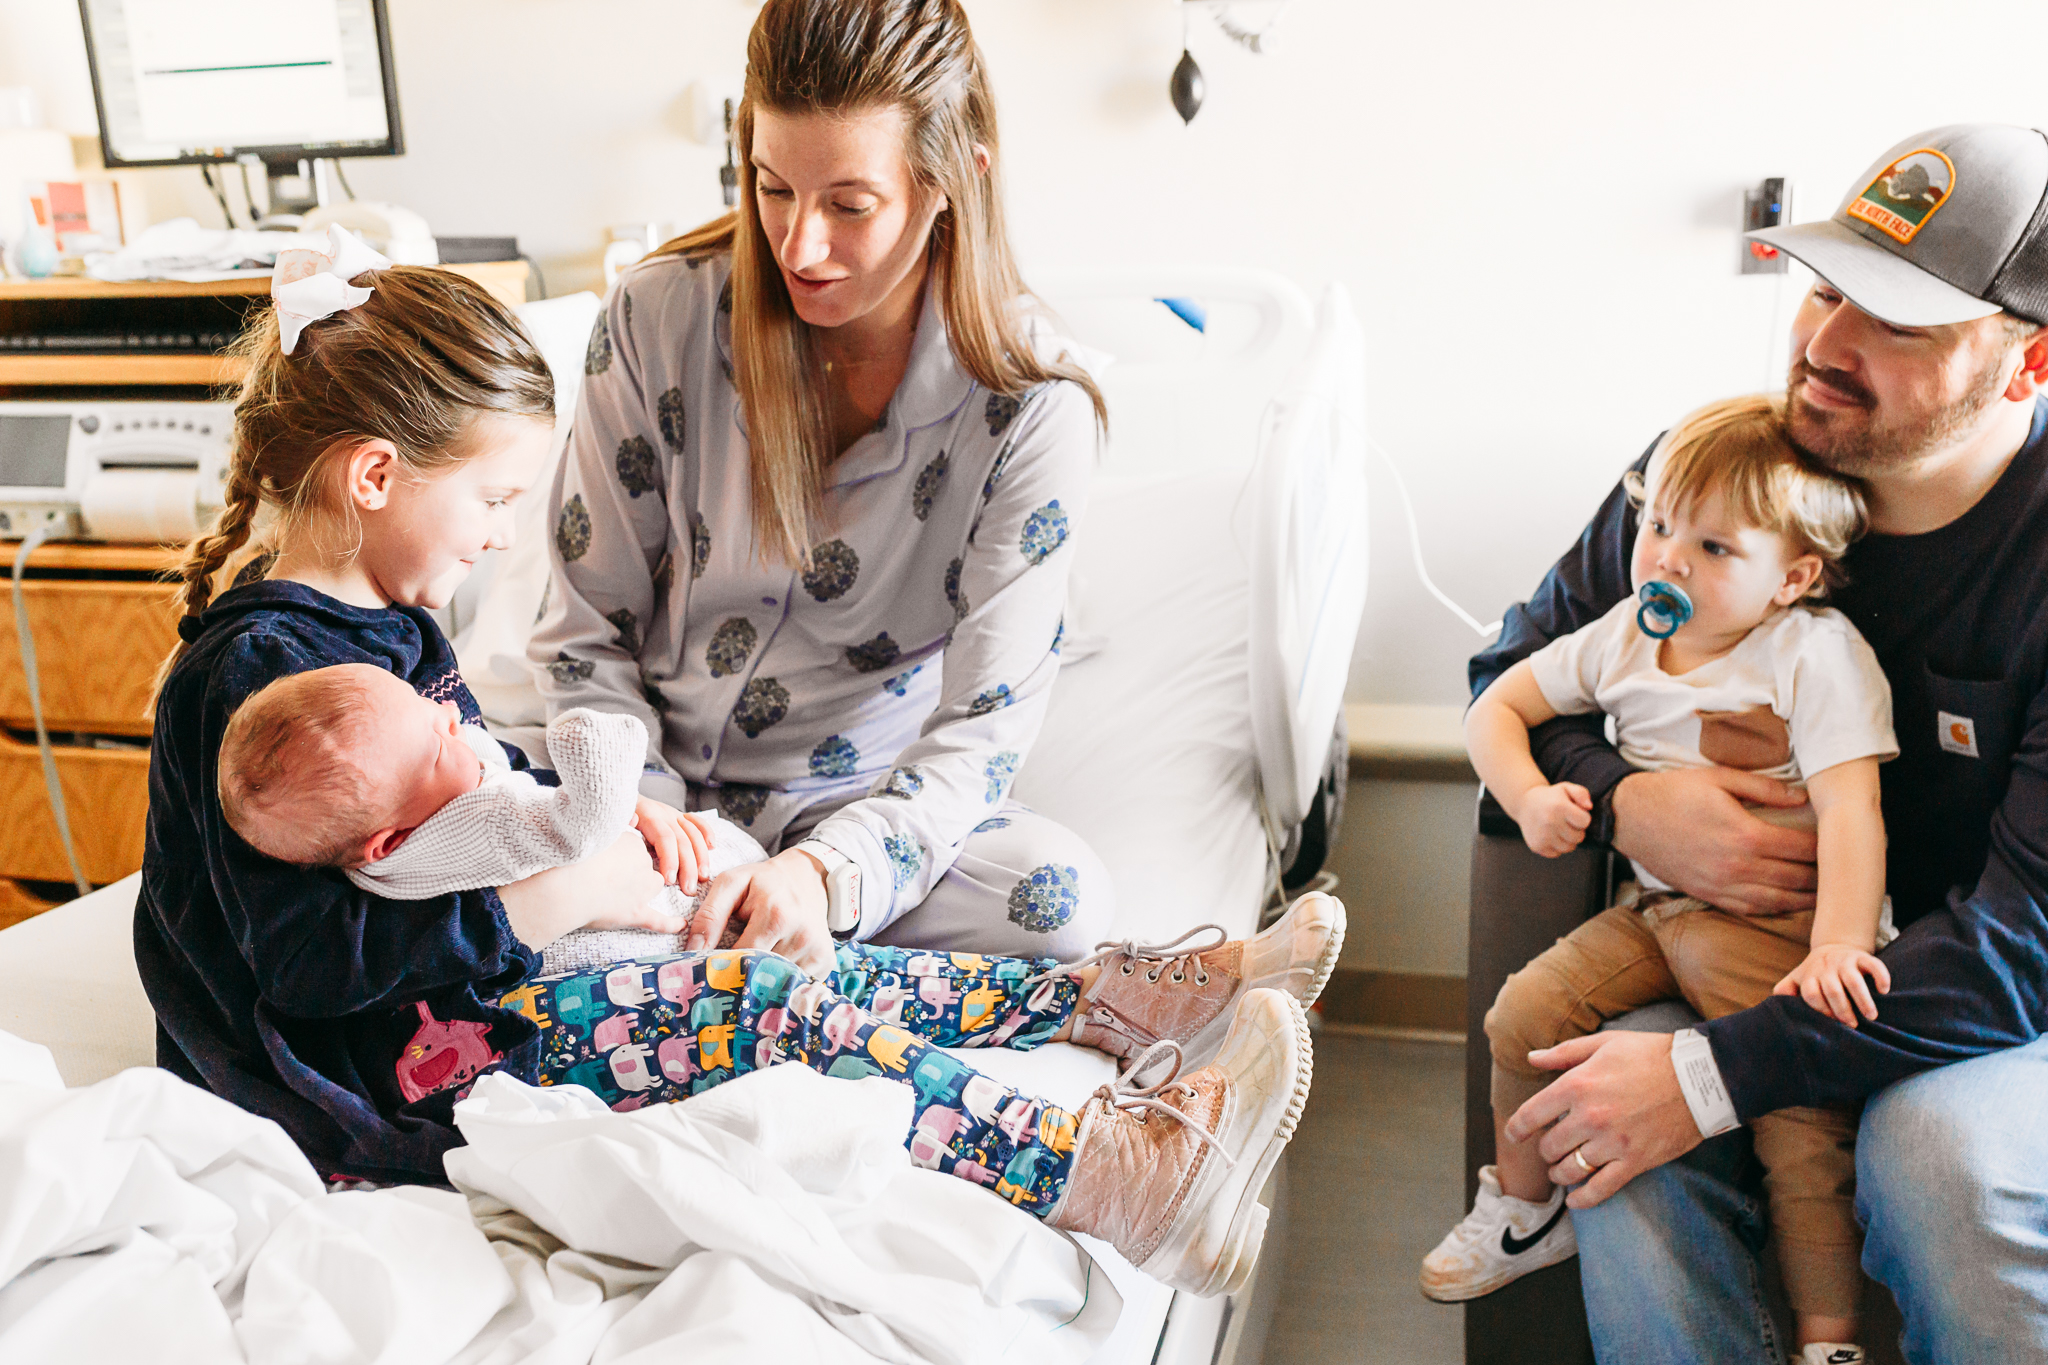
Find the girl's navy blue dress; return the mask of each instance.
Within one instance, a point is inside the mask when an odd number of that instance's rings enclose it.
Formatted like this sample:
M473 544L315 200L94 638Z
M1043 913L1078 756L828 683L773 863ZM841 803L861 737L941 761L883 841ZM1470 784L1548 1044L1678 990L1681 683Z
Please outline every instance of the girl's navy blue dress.
M401 903L356 889L338 870L293 867L257 853L227 826L217 796L216 761L227 720L241 700L276 678L344 662L384 666L431 698L456 701L466 721L481 722L446 639L425 611L412 608L361 609L292 582L256 582L224 593L198 618L199 632L167 679L155 715L146 846L135 923L136 964L158 1018L158 1061L164 1068L284 1127L320 1171L389 1181L444 1182L442 1153L461 1142L450 1113L481 1060L532 1081L539 1032L531 1020L494 1002L533 971L539 958L516 940L494 889Z

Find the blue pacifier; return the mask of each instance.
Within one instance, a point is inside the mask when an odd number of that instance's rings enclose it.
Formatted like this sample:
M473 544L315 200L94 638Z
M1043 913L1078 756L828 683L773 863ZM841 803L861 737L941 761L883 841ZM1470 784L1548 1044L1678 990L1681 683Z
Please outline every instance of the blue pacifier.
M1661 581L1643 583L1637 595L1641 604L1637 614L1637 624L1644 633L1656 639L1668 639L1694 616L1694 606L1687 594L1676 585Z

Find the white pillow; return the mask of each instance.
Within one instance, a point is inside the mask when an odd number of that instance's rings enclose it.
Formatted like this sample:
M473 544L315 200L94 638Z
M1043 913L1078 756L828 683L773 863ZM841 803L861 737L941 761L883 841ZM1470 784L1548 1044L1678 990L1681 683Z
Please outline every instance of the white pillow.
M1250 573L1245 544L1242 471L1144 480L1100 479L1091 494L1070 587L1069 639L1080 633L1091 652L1068 652L1044 727L1015 783L1016 798L1077 831L1105 861L1118 888L1118 933L1158 942L1202 922L1218 921L1235 937L1254 929L1267 869L1249 709L1248 628Z

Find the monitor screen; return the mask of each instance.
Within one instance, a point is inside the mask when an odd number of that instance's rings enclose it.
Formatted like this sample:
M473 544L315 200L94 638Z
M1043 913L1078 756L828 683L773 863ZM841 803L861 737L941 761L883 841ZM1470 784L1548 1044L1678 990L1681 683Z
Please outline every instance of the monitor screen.
M0 415L0 486L63 488L66 482L70 419L68 415Z
M120 166L225 161L252 154L272 159L397 154L402 148L383 0L80 0L107 164Z

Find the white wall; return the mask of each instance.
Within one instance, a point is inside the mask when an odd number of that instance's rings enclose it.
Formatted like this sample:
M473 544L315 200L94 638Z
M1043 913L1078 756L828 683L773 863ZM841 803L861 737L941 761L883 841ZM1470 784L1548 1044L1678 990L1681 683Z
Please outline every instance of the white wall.
M1893 140L1942 121L2047 122L2048 8L1983 0L1650 4L1635 0L1468 0L1460 5L1294 0L1278 55L1244 55L1198 18L1192 44L1209 77L1209 104L1184 130L1164 96L1182 26L1173 0L968 0L1002 102L1012 220L1027 267L1046 270L1133 259L1245 259L1277 268L1310 287L1341 279L1367 319L1376 435L1407 467L1438 582L1485 620L1528 590L1627 460L1689 405L1766 384L1798 284L1734 274L1740 186L1777 173L1794 178L1802 217L1826 216L1855 173ZM639 218L693 221L716 211L715 153L680 132L679 97L693 79L735 86L754 6L743 0L390 0L409 156L352 165L356 191L414 206L442 233L517 233L557 290L590 284L606 224ZM1376 473L1375 588L1353 678L1354 699L1455 703L1474 637L1420 592L1385 478ZM90 133L94 117L75 8L62 0L0 0L0 83L38 85L55 124ZM153 173L153 206L217 219L195 171Z

